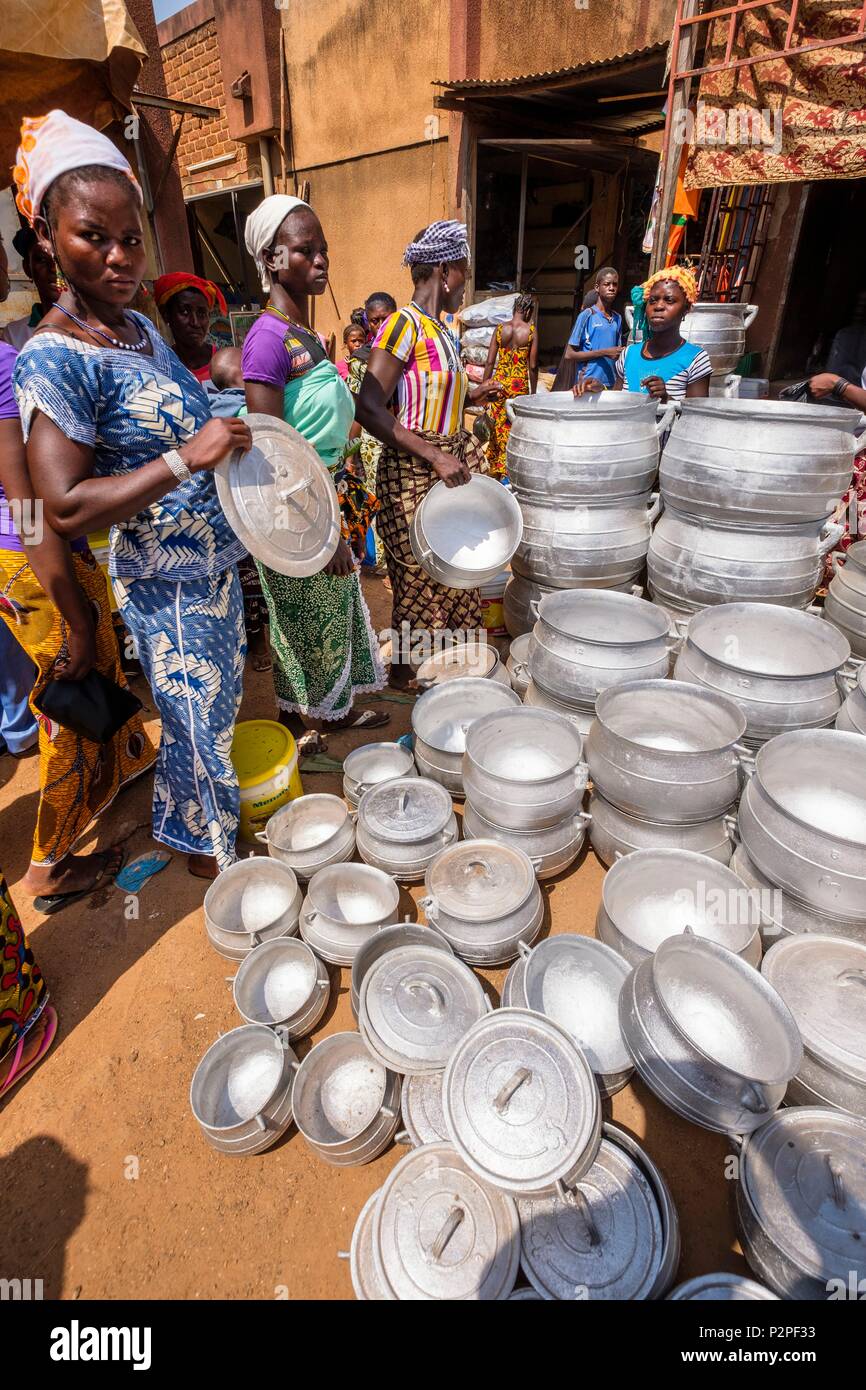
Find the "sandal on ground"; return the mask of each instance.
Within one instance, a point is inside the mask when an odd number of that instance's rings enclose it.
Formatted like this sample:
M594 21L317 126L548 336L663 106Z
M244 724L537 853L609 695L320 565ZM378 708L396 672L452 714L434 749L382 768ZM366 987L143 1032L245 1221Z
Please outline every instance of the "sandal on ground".
M373 729L383 727L390 722L390 714L378 711L367 709L350 718L349 722L339 725L339 732L367 729Z
M45 1056L52 1044L56 1035L58 1024L57 1013L51 1005L46 1005L41 1016L45 1019L45 1029L38 1050L28 1063L22 1067L20 1064L28 1036L26 1032L19 1039L8 1075L0 1088L0 1099L4 1096L34 1068Z
M127 855L126 850L119 845L107 850L105 860L94 881L90 886L70 893L42 895L35 897L33 905L35 910L45 915L53 915L74 903L88 897L100 887L111 884L124 865Z
M319 730L309 730L297 739L296 744L297 750L300 757L308 757L327 752L327 736Z
M259 653L251 656L250 659L251 665L254 672L262 673L271 671L273 668L272 658L266 653Z

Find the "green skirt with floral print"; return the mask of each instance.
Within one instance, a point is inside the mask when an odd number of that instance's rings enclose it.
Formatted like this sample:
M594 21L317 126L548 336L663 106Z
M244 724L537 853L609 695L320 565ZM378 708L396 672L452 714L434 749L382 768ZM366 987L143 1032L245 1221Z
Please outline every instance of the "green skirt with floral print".
M355 697L382 689L387 680L357 572L347 577L320 574L300 579L284 576L257 562L269 614L270 638L274 656L274 686L279 709L323 720L338 720L350 712Z

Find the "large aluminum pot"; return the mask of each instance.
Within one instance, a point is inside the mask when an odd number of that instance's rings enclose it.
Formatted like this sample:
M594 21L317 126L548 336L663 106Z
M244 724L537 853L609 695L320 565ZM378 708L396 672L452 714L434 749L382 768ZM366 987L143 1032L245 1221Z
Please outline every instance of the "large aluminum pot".
M379 869L365 864L340 864L320 870L310 882L300 918L300 934L321 958L333 964L350 966L358 949L382 927L397 922L400 891L393 879Z
M864 917L858 921L826 915L783 892L755 867L742 845L738 843L730 862L730 867L750 890L759 912L761 937L765 951L781 939L805 933L840 936L866 944L866 904L864 904Z
M863 419L857 413L832 407L768 400L695 398L683 400L661 461L660 483L663 502L679 512L729 524L759 526L793 524L826 518L851 483L856 431Z
M837 730L866 735L866 662L860 666L855 684L838 714L835 726Z
M520 542L523 525L519 507L511 491L490 477L476 474L461 488L448 488L441 480L431 488L415 511L410 528L410 542L415 560L436 582L448 588L475 589L498 576L511 559Z
M671 651L676 644L668 619L659 608L642 599L603 590L569 590L547 596L537 605L537 618L530 647L530 668L533 682L556 697L577 703L593 704L602 690L625 681L667 677Z
M559 715L574 724L581 736L585 738L588 734L595 716L593 704L574 703L557 698L530 680L523 702L527 707L548 710Z
M823 727L833 722L848 691L837 675L850 657L850 647L841 633L812 615L778 605L758 603L731 603L706 609L692 617L674 669L675 679L700 684L733 698L743 709L748 720L747 739L759 743L789 730Z
M711 361L714 375L732 373L745 351L745 333L757 315L759 306L751 304L710 302L697 302L692 307L682 322L681 335L687 341L704 348Z
M724 527L667 509L652 534L647 559L649 587L654 599L673 606L696 609L729 601L774 603L803 609L812 602L820 581L824 557L838 541L844 529L837 523L813 522L758 531Z
M491 838L455 845L439 854L429 867L425 879L426 896L419 903L428 920L450 944L457 955L468 964L485 967L503 966L518 955L521 944L528 945L537 937L543 918L543 902L532 862L523 850Z
M538 394L514 398L507 407L512 422L507 455L509 479L517 492L556 499L606 503L650 491L658 465L659 435L667 428L670 416L657 423L655 403L642 393L606 392L575 398L570 391Z
M438 782L454 796L463 796L462 765L467 731L475 720L494 711L519 706L520 698L514 691L498 682L465 678L436 686L425 692L414 704L411 715L416 763L423 777Z
M744 848L759 871L786 892L830 916L861 920L866 902L866 744L860 735L828 730L803 730L784 734L764 745L758 753L754 771L741 800L737 826Z
M536 620L535 605L545 596L559 591L554 585L544 585L528 579L517 573L513 572L505 587L503 605L506 630L513 639L530 633ZM643 590L640 585L629 582L623 585L607 586L618 591L641 597Z
M558 824L535 831L516 831L506 829L486 819L468 800L465 805L463 820L463 840L490 839L520 849L529 856L539 880L553 877L565 871L578 858L585 839L587 818L583 811L566 818Z
M224 1034L207 1050L195 1070L190 1087L190 1106L205 1138L216 1149L231 1156L245 1156L262 1152L276 1142L292 1122L294 1080L298 1062L287 1042L286 1030L251 1023Z
M233 982L233 996L236 1008L244 1021L273 1027L284 1025L290 1039L301 1038L312 1032L326 1010L330 995L330 981L327 968L306 943L296 937L284 937L265 942L247 956Z
M719 943L695 936L679 935L665 939L655 952L632 971L620 994L620 1025L642 1080L669 1106L686 1119L705 1128L733 1134L749 1134L772 1117L802 1063L803 1051L798 1028L786 1004L757 970Z
M596 919L596 932L600 940L623 956L633 967L641 963L667 938L688 931L701 938L716 941L757 968L763 954L759 929L760 907L738 876L726 867L701 854L674 849L641 851L624 857L612 866L602 884L602 899Z
M609 802L634 817L676 824L701 822L725 814L738 799L741 788L741 756L751 764L751 753L740 742L746 728L746 717L735 701L698 686L676 680L634 681L610 688L598 697L596 715L586 741L586 761L594 785Z
M349 753L343 761L343 792L348 805L357 809L361 796L374 785L396 778L416 775L412 750L396 742L378 742L362 745Z
M239 861L220 873L205 894L203 907L206 932L212 946L225 959L241 961L262 942L273 938L296 934L303 896L296 875L290 867L270 858L253 857Z
M537 583L561 589L580 587L612 588L633 582L644 569L653 524L659 513L658 496L642 495L605 506L568 502L555 498L520 498L520 506L524 524L522 541L513 558L513 572Z
M412 882L423 878L427 867L439 852L459 839L459 828L448 792L438 782L419 777L414 779L396 779L373 788L362 796L358 811L356 841L359 854L365 862L404 882Z
M682 849L705 855L725 865L729 863L734 849L734 836L736 832L736 816L730 815L695 824L676 825L640 820L617 809L596 790L590 796L588 812L588 831L591 845L599 859L609 868L621 856L645 849Z
M824 604L824 616L843 633L850 643L853 654L859 658L866 658L866 541L860 541L850 547L844 556L839 553L833 555L834 572Z
M364 943L355 956L351 969L350 1003L354 1017L358 1019L361 986L367 973L378 960L389 951L407 945L419 944L453 954L450 944L431 926L407 921L384 928Z
M268 855L293 869L299 880L306 881L319 869L352 859L355 846L354 822L343 800L330 794L315 793L298 797L279 809L269 818L264 831L256 833L256 839L268 845Z
M512 687L522 700L525 695L531 678L529 671L528 662L530 639L530 633L527 632L511 640L506 666Z
M294 1107L296 1127L316 1154L334 1166L354 1166L370 1162L389 1145L398 1127L400 1112L400 1077L386 1068L368 1050L358 1032L345 1032L330 1035L315 1045L304 1059L295 1077Z
M582 739L571 723L552 713L523 708L488 715L472 724L467 735L462 776L467 797L482 816L509 830L538 830L555 824L579 811L588 778L582 759Z

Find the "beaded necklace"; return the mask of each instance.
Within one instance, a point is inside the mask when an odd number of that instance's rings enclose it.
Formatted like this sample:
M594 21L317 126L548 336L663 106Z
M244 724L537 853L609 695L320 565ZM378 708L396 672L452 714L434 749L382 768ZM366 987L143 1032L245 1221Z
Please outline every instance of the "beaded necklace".
M129 352L140 352L149 345L149 338L147 332L135 343L126 343L101 329L90 325L59 303L53 306L88 334L100 337L117 349Z

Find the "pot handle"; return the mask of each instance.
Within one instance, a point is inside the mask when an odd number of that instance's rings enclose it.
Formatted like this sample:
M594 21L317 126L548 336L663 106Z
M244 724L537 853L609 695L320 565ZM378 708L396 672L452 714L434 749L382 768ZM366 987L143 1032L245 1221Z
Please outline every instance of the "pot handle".
M394 1137L395 1143L407 1147L414 1147L411 1137L407 1131L404 1129L397 1132Z
M413 979L406 982L406 989L415 996L424 994L428 997L431 1006L430 1011L435 1018L441 1018L445 1001L442 993L427 981L420 979Z
M849 658L835 673L836 685L845 701L857 686L858 668Z
M601 1244L601 1235L592 1215L590 1206L583 1192L578 1188L568 1189L560 1178L556 1185L557 1194L562 1202L574 1208L578 1213L584 1224L591 1248Z
M585 791L588 782L589 772L588 764L584 762L579 762L574 769L575 783L575 789L579 791Z
M842 1174L834 1163L832 1154L826 1153L826 1164L832 1187L832 1195L834 1203L838 1208L844 1210L847 1204L847 1195Z
M639 598L643 597L644 590L642 585L633 584L630 591L632 596Z
M666 432L680 412L677 401L669 400L666 404L663 412L660 417L656 420L655 425L656 433L659 438Z
M381 1105L379 1113L391 1119L396 1119L398 1115L398 1111L387 1105Z
M724 825L729 839L737 846L740 842L738 827L738 819L736 815L730 813L723 817Z
M255 839L259 842L265 844L269 844L268 837L266 831L256 831L255 834Z
M844 971L839 975L838 980L840 984L849 984L854 983L862 986L866 985L866 970L852 968Z
M266 1133L269 1127L267 1120L262 1113L258 1113L253 1117L253 1121L256 1126L262 1133Z
M531 954L531 947L522 941L518 941L518 951L521 956L525 958Z
M743 1108L755 1115L768 1114L770 1109L763 1095L753 1083L747 1083L741 1092L739 1098L740 1103Z
M429 921L436 922L438 919L438 911L435 898L431 896L425 896L419 900L418 905L424 912Z
M533 857L530 861L534 870L537 874L543 865L543 859L540 857Z
M513 424L515 420L515 412L512 400L507 398L505 404L506 415L510 423Z
M535 599L531 599L529 603L529 610L531 614L535 619L539 619L539 600Z
M319 915L315 908L312 907L308 909L304 909L304 915L308 923L309 922L313 922Z
M532 1072L530 1068L524 1067L519 1067L502 1087L494 1099L493 1104L494 1109L501 1114L505 1112L511 1100L520 1087L532 1078Z
M756 752L743 743L739 742L733 745L733 750L736 754L738 758L741 772L743 773L745 779L749 779L754 775L756 768Z
M747 304L744 319L744 329L747 330L749 328L759 312L759 305L755 304Z
M430 1257L435 1262L439 1262L449 1242L465 1218L465 1211L462 1207L455 1205L450 1210L444 1222L430 1248Z
M658 518L661 510L661 501L659 492L655 492L651 494L650 501L648 505L647 520L650 525L654 524Z
M836 551L830 557L830 561L833 571L835 577L843 566L843 562L845 558L844 552ZM866 424L866 416L863 416L864 424Z
M582 829L589 825L592 819L591 813L581 810L574 817L574 824L576 829Z
M819 541L818 554L821 558L834 548L844 533L844 526L840 523L832 522L828 522L824 528L826 532Z

